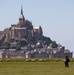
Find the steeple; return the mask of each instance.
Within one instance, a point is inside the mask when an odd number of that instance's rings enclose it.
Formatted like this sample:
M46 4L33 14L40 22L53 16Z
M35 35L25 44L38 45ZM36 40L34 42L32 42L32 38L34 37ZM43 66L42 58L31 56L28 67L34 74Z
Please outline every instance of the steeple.
M23 15L23 9L21 4L21 15Z
M21 14L19 18L19 22L24 22L25 20L23 13L23 8L21 4Z

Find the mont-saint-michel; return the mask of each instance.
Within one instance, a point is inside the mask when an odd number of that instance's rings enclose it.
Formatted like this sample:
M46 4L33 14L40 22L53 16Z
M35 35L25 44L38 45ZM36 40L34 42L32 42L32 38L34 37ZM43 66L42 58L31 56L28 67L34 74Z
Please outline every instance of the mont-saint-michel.
M4 31L0 31L0 58L65 58L63 57L68 56L72 58L73 56L73 52L70 52L70 50L64 48L66 47L61 45L62 44L57 44L56 41L51 40L49 37L43 35L43 31L41 26L35 27L33 26L32 22L29 22L31 21L25 19L23 12L23 8L21 6L21 14L19 18L19 22L16 24L11 24L11 27L7 28L4 29Z

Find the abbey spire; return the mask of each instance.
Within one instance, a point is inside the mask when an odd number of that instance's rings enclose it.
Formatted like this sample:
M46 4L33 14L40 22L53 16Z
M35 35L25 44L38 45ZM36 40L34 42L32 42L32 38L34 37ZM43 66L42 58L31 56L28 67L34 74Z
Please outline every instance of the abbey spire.
M23 12L23 8L21 4L21 14L19 18L19 21L20 23L25 21L25 18Z
M23 15L23 8L21 4L21 15Z

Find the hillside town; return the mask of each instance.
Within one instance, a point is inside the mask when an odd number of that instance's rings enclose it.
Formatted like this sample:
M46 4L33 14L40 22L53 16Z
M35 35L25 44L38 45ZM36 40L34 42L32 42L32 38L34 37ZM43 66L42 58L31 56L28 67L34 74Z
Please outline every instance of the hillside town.
M43 35L43 31L41 26L40 25L36 27L34 27L31 21L25 19L23 12L23 9L21 5L21 15L20 15L18 23L14 24L10 24L12 25L8 28L5 28L4 31L0 31L0 58L65 58L63 57L67 56L71 58L73 57L73 52L70 52L70 50L64 48L66 47L61 45L62 44L57 44L56 41L52 41L50 38Z

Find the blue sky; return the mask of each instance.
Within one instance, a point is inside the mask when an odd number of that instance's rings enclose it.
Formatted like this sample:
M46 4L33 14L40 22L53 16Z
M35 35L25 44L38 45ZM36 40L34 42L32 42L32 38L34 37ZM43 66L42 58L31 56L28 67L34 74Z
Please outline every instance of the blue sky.
M37 26L41 25L43 29L43 34L48 37L49 37L53 40L54 40L59 44L63 44L61 45L65 46L66 49L70 49L69 50L74 52L74 0L0 0L0 31L7 27L10 27L12 23L18 23L18 19L20 15L21 9L21 3L23 7L23 10L25 18L31 21L32 21L33 26Z

